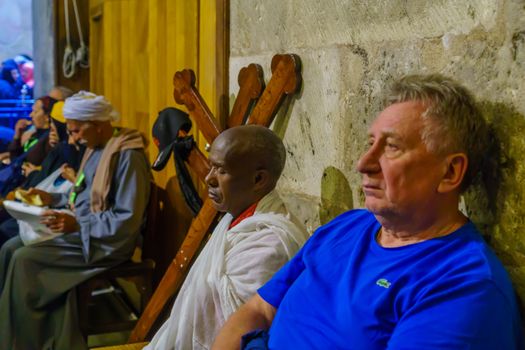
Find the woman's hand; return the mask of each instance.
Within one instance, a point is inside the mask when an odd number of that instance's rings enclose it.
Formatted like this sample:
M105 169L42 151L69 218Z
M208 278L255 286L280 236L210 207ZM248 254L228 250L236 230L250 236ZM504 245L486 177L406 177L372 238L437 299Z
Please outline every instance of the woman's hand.
M21 136L24 131L28 126L32 125L32 122L29 120L23 119L19 119L15 125L15 130L14 139L20 139Z

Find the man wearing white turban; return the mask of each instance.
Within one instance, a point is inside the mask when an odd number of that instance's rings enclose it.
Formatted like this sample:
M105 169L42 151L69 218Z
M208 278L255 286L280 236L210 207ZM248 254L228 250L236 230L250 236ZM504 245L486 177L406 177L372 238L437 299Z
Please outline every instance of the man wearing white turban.
M6 242L0 251L0 349L87 349L87 345L80 332L78 325L75 287L91 277L130 258L137 243L149 195L151 176L144 150L145 145L141 134L135 130L113 127L110 123L118 118L118 114L104 97L82 91L66 100L63 110L69 133L75 141L85 144L87 148L80 167L75 185L70 195L51 194L33 189L33 193L39 194L45 204L57 208L68 204L74 212L74 216L54 210L45 210L41 221L53 231L65 233L50 240L26 246L16 237Z

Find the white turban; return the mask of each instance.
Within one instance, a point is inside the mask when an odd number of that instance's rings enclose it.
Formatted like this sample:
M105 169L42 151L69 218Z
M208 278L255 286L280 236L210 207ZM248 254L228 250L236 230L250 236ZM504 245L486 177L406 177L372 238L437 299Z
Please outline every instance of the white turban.
M65 119L81 121L117 121L119 118L119 114L105 98L104 96L100 96L86 91L81 91L66 99L63 108L63 114Z

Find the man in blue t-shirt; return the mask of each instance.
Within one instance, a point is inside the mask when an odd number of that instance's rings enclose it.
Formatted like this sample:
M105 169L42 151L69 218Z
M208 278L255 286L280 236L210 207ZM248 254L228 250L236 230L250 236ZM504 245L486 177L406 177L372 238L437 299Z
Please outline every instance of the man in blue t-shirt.
M297 255L228 320L215 341L214 349L239 349L243 334L260 329L243 337L245 349L499 349L523 349L524 345L519 312L510 280L503 266L483 240L475 226L458 208L460 195L469 185L481 166L486 144L486 126L469 92L452 80L438 75L407 76L394 83L387 96L386 107L378 116L369 129L369 146L358 162L357 169L361 174L366 210L356 210L345 213L318 229Z

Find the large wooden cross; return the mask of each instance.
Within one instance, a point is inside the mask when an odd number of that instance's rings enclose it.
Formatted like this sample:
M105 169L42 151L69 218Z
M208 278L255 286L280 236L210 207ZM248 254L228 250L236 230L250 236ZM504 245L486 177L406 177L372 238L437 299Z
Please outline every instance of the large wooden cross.
M274 55L271 64L272 76L265 89L262 68L254 63L242 68L238 75L239 91L231 113L226 123L227 128L247 123L268 126L270 125L286 95L291 95L298 91L301 83L300 62L298 56L292 54ZM190 264L207 233L218 214L208 197L197 215L193 221L179 250L167 270L131 334L128 342L133 343L145 340L153 325L165 305L181 286ZM190 115L209 144L220 134L221 128L201 96L195 86L195 73L191 70L185 70L175 73L173 80L174 88L174 98L177 103L185 105ZM206 156L195 146L190 153L187 162L202 182L210 169Z

